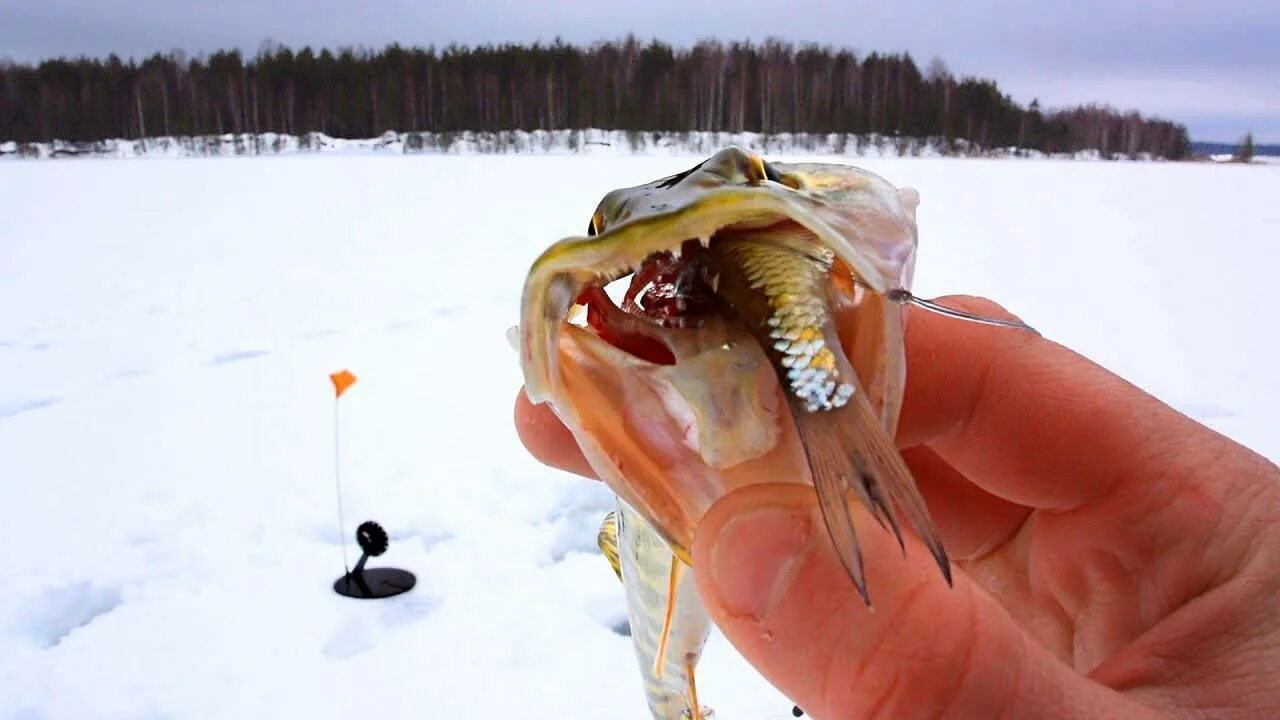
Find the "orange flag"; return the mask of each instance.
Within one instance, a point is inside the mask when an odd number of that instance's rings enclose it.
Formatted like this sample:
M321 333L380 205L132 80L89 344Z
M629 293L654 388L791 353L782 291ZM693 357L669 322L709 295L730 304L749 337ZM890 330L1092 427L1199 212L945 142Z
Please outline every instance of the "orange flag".
M352 385L356 382L357 377L345 369L338 372L332 373L330 377L335 389L335 397L339 397Z

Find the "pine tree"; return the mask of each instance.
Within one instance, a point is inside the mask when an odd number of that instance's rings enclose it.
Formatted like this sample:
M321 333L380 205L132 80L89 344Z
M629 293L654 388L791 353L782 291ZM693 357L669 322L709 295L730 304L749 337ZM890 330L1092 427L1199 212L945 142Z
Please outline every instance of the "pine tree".
M1255 150L1253 137L1251 132L1248 132L1239 146L1235 158L1235 162L1247 163L1251 162L1253 158Z

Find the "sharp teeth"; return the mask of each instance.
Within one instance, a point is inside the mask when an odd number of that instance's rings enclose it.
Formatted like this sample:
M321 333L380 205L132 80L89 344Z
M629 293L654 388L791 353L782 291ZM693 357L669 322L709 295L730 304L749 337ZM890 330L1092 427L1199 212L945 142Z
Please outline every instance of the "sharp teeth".
M704 237L700 237L699 241L704 249L708 249L711 241L711 239L708 235Z
M682 254L682 249L679 247L675 247L670 251L674 259L679 260Z
M718 287L721 275L717 274L713 276L710 282L711 288L714 292L718 292Z

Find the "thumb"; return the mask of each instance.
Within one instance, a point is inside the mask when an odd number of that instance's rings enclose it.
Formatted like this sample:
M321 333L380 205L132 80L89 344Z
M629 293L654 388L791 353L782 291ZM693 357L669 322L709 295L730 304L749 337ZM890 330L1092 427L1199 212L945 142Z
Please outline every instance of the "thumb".
M1075 673L1023 632L1003 609L962 572L956 572L954 587L948 587L924 546L910 537L905 561L896 542L867 515L854 508L874 611L866 608L832 549L811 487L794 484L767 484L744 487L717 502L702 519L693 549L698 589L713 619L732 644L773 684L816 720L843 720L847 718L1144 718L1147 712L1132 701Z

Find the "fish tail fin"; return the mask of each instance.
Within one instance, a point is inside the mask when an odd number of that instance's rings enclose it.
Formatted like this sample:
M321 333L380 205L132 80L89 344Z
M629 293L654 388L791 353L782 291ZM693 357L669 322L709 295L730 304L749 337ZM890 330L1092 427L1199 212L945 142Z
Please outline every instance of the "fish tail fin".
M846 406L836 410L810 412L795 402L793 407L824 521L841 562L866 604L870 606L862 557L848 503L848 493L851 489L878 523L893 533L905 555L905 544L896 513L901 512L907 523L914 528L939 566L949 585L952 581L949 561L940 536L907 466L863 393L859 388Z

